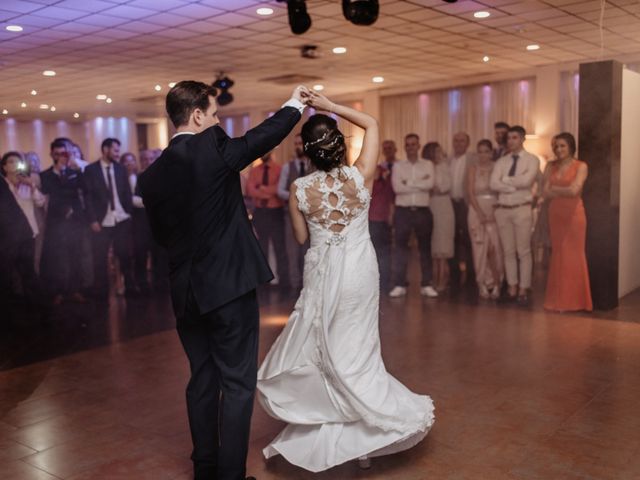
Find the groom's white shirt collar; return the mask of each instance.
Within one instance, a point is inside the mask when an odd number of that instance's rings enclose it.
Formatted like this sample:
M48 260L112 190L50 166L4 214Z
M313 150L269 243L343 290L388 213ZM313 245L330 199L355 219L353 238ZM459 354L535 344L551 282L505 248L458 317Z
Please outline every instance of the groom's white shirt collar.
M178 136L181 135L195 135L195 132L190 132L187 131L183 132L179 132L173 135L171 139L172 140Z

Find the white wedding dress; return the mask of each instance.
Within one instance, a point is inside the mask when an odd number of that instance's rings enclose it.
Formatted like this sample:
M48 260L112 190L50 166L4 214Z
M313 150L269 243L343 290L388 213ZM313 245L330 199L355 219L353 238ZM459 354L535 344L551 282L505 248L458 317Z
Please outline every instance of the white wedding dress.
M296 180L298 205L307 220L311 245L305 257L303 289L285 328L273 345L258 373L258 399L270 415L289 424L263 451L266 458L281 454L290 462L314 473L366 455L370 457L393 453L412 447L424 438L434 422L434 407L430 397L413 393L386 371L381 355L378 325L379 301L379 275L376 257L368 232L368 211L371 196L357 167L341 167L327 173L320 171Z

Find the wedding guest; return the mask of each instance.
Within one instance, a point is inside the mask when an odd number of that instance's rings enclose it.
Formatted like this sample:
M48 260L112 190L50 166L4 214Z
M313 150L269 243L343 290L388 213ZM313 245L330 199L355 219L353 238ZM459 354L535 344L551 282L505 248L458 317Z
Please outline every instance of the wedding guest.
M448 262L454 255L455 218L450 193L452 180L450 167L443 150L437 142L431 142L426 144L422 151L422 158L433 162L435 166L435 181L430 200L430 206L433 216L433 227L431 247L434 269L434 284L437 291L442 292L447 288L450 273Z
M113 245L113 250L118 259L125 283L125 295L134 297L137 293L132 269L132 223L131 216L133 208L131 188L125 167L119 163L121 142L115 138L107 138L101 144L101 158L87 166L85 174L87 214L92 232L92 245L94 265L94 294L100 300L104 300L108 297L109 289L107 261L109 249Z
M391 236L391 228L393 216L394 200L395 195L391 184L390 171L381 164L377 168L372 189L372 196L369 211L369 229L372 242L375 249L379 267L381 290L388 291L391 287L391 249L392 245Z
M421 269L421 295L429 297L438 297L438 292L433 288L432 281L433 276L431 252L431 237L433 229L433 217L430 207L430 192L434 185L435 179L434 167L433 162L419 158L420 146L419 136L413 132L405 136L405 150L407 158L396 163L391 177L393 189L396 195L395 199L394 228L394 288L389 292L389 296L394 297L406 296L407 290L407 267L409 256L409 242L412 232L417 238Z
M278 196L284 203L284 209L287 213L291 185L298 178L305 176L311 172L311 166L309 160L304 154L302 138L299 132L294 137L294 158L283 165L280 174L278 185ZM301 246L294 238L289 215L285 215L285 229L286 249L287 249L291 283L294 288L300 289L302 285L302 275L304 263L304 255L309 247L308 242Z
M494 136L496 144L495 148L493 150L493 160L495 161L508 153L507 137L509 126L506 122L500 121L494 124Z
M28 304L34 304L40 302L40 287L34 264L35 250L35 240L40 234L36 218L35 207L42 207L45 201L44 197L32 181L28 165L19 152L12 151L3 155L0 161L0 167L2 175L0 182L0 211L3 240L0 247L0 285L1 295L6 299L6 294L11 291L12 274L18 274L24 297Z
M554 136L552 146L557 160L551 167L544 186L544 196L549 199L549 226L552 247L544 306L547 310L568 311L584 310L589 311L593 309L588 271L585 253L586 229L586 216L581 196L583 187L588 175L588 168L586 163L576 159L576 140L570 133L564 132Z
M473 155L468 153L470 138L466 132L458 132L452 138L453 154L450 160L450 165L452 177L451 195L455 219L454 256L449 262L451 274L451 290L454 295L460 292L463 287L469 287L475 280L468 226L468 205L465 197L466 189L466 177L468 168L474 161Z
M498 159L490 176L490 188L498 194L498 204L495 214L496 221L503 250L508 291L504 301L516 301L521 306L531 305L530 293L532 270L531 238L532 232L532 188L539 171L539 159L534 155L526 151L523 146L527 134L522 126L512 126L508 132L508 148L510 153Z
M35 240L35 245L34 264L36 273L39 275L40 271L40 265L42 254L42 249L45 232L46 198L45 199L45 204L41 206L36 206L35 211L35 217L39 233ZM30 151L24 154L25 161L29 167L31 174L30 178L35 188L41 190L40 174L41 172L41 160L39 156L36 152Z
M497 202L497 195L490 189L490 178L494 167L493 154L493 147L490 140L485 139L478 142L477 147L477 161L469 167L467 178L467 196L470 205L468 219L471 242L477 283L480 297L484 299L498 299L503 278L503 262L502 251L494 212Z
M70 154L69 166L73 169L76 165L83 173L88 164L90 163L84 160L83 154L80 148L76 143L70 142L69 150Z
M253 223L262 249L267 259L269 255L269 245L272 245L276 260L277 269L278 285L283 290L291 287L289 276L289 268L285 237L285 216L284 203L278 195L278 185L282 167L273 161L273 152L268 152L262 159L262 163L251 170L247 184L247 191L254 201Z
M87 225L84 207L83 189L84 187L82 171L68 167L69 154L67 141L54 140L50 147L53 166L41 173L42 193L48 196L48 203L45 224L45 235L40 269L43 286L49 290L53 298L53 305L60 305L66 296L72 301L83 303L87 301L80 292L78 279L82 278L81 264L77 257L77 246L81 243L83 231Z
M382 152L384 159L382 163L382 166L391 173L393 169L393 167L397 160L396 156L397 154L397 148L395 142L392 140L384 140L382 143Z

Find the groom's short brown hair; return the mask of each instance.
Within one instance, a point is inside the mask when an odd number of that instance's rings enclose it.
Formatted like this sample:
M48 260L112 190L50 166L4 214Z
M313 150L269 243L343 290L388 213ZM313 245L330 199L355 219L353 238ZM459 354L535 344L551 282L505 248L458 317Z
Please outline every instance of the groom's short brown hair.
M177 128L187 124L191 113L197 108L206 111L210 106L209 96L215 97L218 94L216 88L211 85L196 81L190 80L177 83L168 93L166 99L166 110L173 124Z

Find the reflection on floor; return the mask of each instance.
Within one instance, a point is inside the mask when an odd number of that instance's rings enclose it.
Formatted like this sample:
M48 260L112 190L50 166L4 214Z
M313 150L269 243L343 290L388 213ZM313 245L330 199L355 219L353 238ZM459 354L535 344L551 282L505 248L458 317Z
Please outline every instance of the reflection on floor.
M501 307L422 299L414 288L406 299L383 299L380 329L387 369L415 391L430 394L436 403L436 423L427 440L408 452L374 460L372 469L363 472L351 463L315 476L289 465L281 457L265 462L259 452L283 427L257 407L254 415L249 470L260 480L357 478L411 480L423 479L630 480L640 478L640 324L633 322L640 314L640 293L627 298L617 312L591 315L563 315ZM190 479L190 441L183 397L188 367L174 330L168 299L162 296L148 299L112 299L108 312L93 305L66 305L44 326L22 327L1 341L3 369L0 373L0 478L8 480L55 479ZM281 329L294 302L263 292L261 359Z

